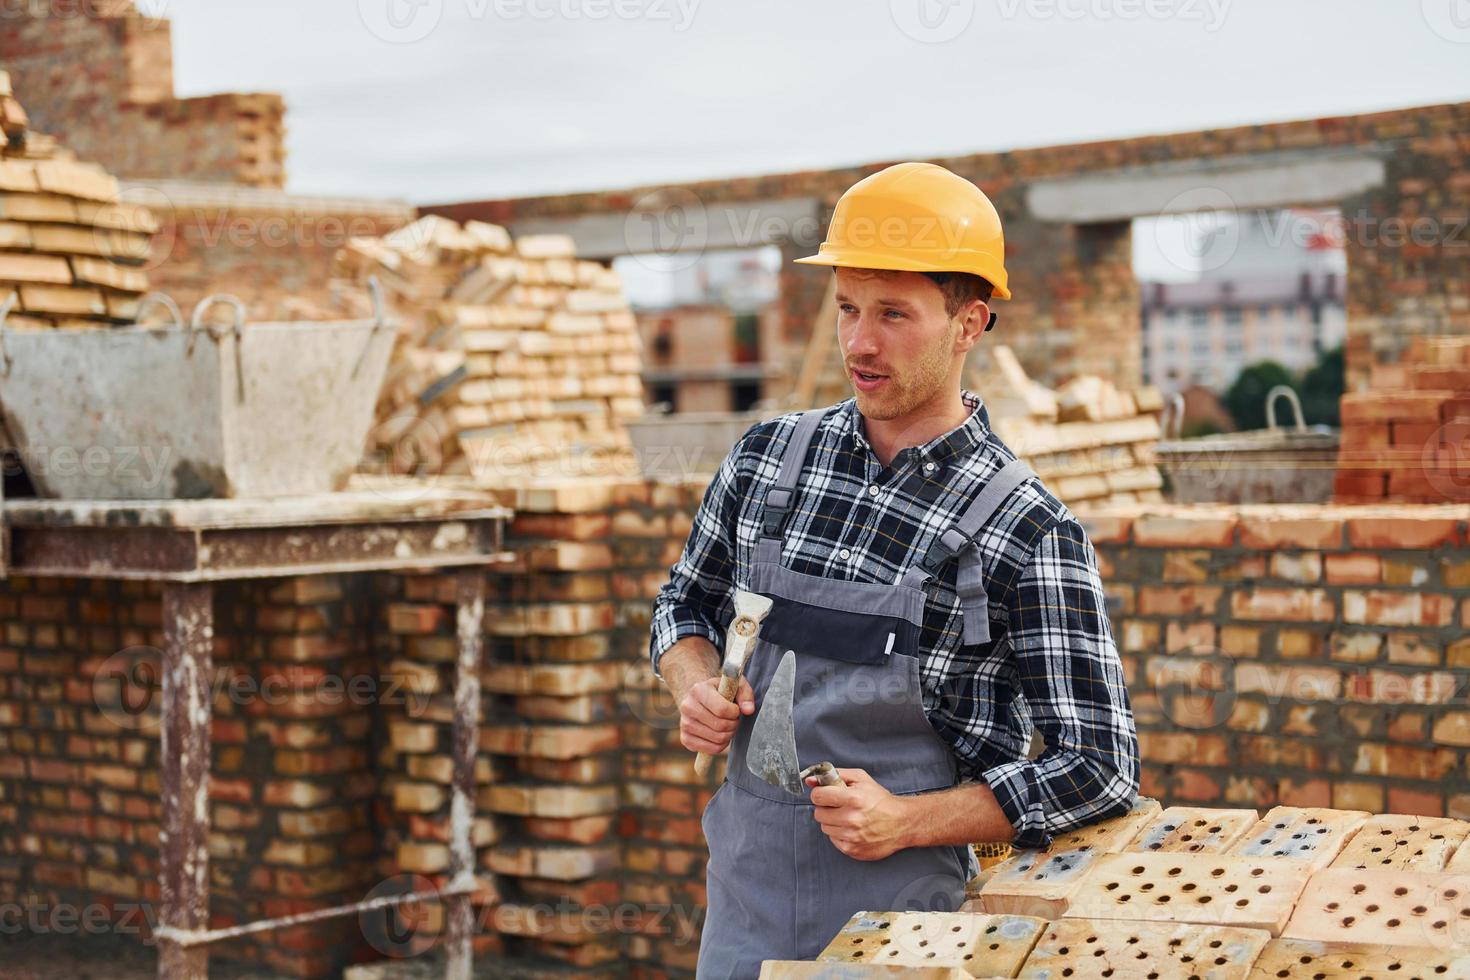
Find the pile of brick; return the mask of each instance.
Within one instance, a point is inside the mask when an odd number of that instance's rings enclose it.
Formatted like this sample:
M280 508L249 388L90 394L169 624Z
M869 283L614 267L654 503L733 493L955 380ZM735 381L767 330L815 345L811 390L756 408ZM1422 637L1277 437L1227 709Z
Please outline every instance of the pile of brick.
M1341 442L1334 488L1335 503L1399 502L1412 503L1464 502L1470 499L1470 362L1470 337L1415 337L1399 364L1375 366L1370 374L1370 391L1345 393L1341 403Z
M615 273L596 262L578 260L569 236L526 236L513 243L504 228L474 221L464 225L429 215L382 238L355 238L338 255L337 276L353 284L342 289L344 296L362 293L359 285L374 275L381 281L402 327L377 411L374 452L382 470L471 476L490 485L521 477L580 476L636 472L631 442L621 420L642 415L641 346L635 321Z
M16 328L89 327L130 322L148 282L143 265L148 258L150 238L158 226L147 209L119 203L117 180L99 166L78 161L51 137L30 130L26 113L12 92L8 74L0 71L0 304L15 298L5 325Z
M1026 460L1057 496L1069 505L1088 503L1154 502L1161 500L1162 479L1153 450L1161 435L1159 416L1163 406L1159 391L1149 385L1127 392L1098 376L1077 376L1054 391L1028 377L1010 348L1001 344L992 350L990 368L976 377L971 385L984 400L994 430L1017 455Z
M1048 850L1018 853L972 883L977 893L958 913L868 912L857 913L813 962L767 961L762 978L815 977L841 963L844 977L908 977L1135 978L1209 977L1215 980L1381 976L1470 976L1470 845L1470 823L1453 819L1319 808L1276 807L1261 817L1253 810L1170 807L1142 798L1131 813L1057 838Z

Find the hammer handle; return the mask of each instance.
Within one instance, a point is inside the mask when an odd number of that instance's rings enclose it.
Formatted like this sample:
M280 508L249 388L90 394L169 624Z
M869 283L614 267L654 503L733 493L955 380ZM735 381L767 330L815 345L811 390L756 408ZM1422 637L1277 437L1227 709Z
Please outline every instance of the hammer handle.
M719 688L719 694L725 701L733 703L738 689L738 675L726 674L722 673ZM699 752L694 763L694 768L697 775L702 778L706 777L714 757L704 752Z

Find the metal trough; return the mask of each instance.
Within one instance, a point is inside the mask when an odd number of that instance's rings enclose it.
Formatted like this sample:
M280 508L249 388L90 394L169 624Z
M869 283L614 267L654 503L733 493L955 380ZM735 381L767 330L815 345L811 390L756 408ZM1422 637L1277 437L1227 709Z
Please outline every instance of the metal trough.
M187 327L170 299L153 293L140 304L136 325L110 329L14 330L3 327L8 303L0 307L0 416L38 494L62 499L133 499L284 496L340 490L359 462L398 327L384 321L381 299L374 288L376 319L334 322L245 323L244 307L235 297L217 296L200 301ZM227 326L205 325L205 313L218 302L234 307L235 321ZM148 327L141 322L156 305L171 311L174 324Z
M1170 483L1170 500L1181 503L1325 503L1332 497L1340 437L1338 431L1324 426L1306 427L1296 393L1287 386L1276 386L1266 397L1268 429L1158 442L1154 452ZM1286 397L1296 413L1293 429L1277 426L1274 407L1277 397ZM1176 436L1182 420L1182 400L1176 396L1172 421Z

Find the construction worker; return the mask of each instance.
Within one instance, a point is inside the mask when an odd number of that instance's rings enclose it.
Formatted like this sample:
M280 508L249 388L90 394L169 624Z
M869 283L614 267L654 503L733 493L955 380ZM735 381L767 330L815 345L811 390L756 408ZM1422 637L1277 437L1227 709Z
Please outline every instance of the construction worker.
M813 959L858 910L956 910L977 867L971 842L1008 841L1018 848L1044 847L1055 833L1128 811L1140 783L1137 735L1093 549L1078 520L992 431L982 399L959 384L965 357L994 322L990 301L1009 298L999 214L976 185L936 165L902 162L857 182L840 198L819 254L796 261L834 267L838 345L855 396L828 408L789 413L751 427L726 456L703 498L685 547L655 602L650 651L653 668L678 703L682 746L711 754L729 751L726 776L704 811L708 899L698 964L700 980L757 977L763 959ZM753 775L744 754L767 684L786 650L797 651L792 709L799 762L834 761L843 785L810 786L809 799ZM737 587L774 600L732 704L718 694L721 653ZM1027 758L1033 727L1047 746L1037 758Z

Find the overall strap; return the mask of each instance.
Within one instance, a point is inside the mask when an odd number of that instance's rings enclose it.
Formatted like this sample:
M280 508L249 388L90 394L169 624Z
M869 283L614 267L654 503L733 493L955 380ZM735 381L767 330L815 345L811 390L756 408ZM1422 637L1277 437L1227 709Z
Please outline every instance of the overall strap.
M986 597L980 558L975 542L981 530L1012 491L1035 474L1022 459L1012 459L990 478L956 521L934 538L924 556L904 573L901 583L918 588L934 574L942 563L956 554L960 556L956 585L964 614L964 644L985 643L990 639Z
M779 563L784 526L788 516L794 508L795 492L807 451L823 416L828 408L813 408L802 413L784 449L776 482L766 490L760 515L761 530L756 549L756 560Z

